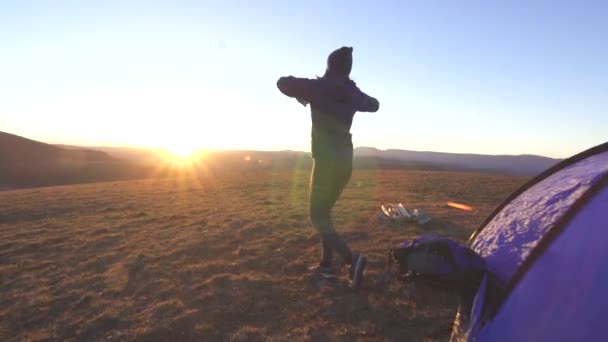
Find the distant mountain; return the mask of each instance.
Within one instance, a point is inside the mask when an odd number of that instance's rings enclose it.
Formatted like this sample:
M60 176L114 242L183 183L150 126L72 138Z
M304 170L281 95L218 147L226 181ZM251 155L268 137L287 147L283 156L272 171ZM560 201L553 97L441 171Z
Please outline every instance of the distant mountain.
M0 132L0 189L8 189L92 182L140 178L145 176L150 170L135 165L131 163L114 157L102 151L93 150L82 148L73 148L67 149L29 139L8 133Z
M89 162L104 162L113 161L114 159L104 152L82 148L66 150L56 146L36 141L8 133L0 132L0 160L4 163L12 165L21 164L32 164L65 163L69 164Z
M560 160L541 156L531 155L492 155L426 152L393 149L383 150L367 147L360 147L355 150L355 158L375 158L381 160L392 160L396 162L419 164L428 167L435 167L440 169L497 172L518 175L535 175L545 170L559 162Z
M354 164L355 169L400 169L445 170L493 172L517 175L535 175L556 164L560 160L534 155L494 155L424 152L392 149L386 150L381 150L371 147L357 147L354 152L355 157ZM228 170L257 169L276 170L281 170L298 168L307 169L311 167L312 161L309 153L294 151L256 151L237 150L233 151L213 151L198 154L196 158L200 159L209 170ZM154 165L167 159L162 157L162 150L156 149L123 148L109 147L89 147L105 152L111 156L132 162L149 165ZM69 148L79 148L70 145Z
M131 162L143 165L155 165L162 162L166 159L163 156L164 151L160 149L131 147L116 147L94 146L90 146L85 148L87 149L94 150L103 152L112 157ZM61 148L71 150L75 150L84 149L81 146L67 145L53 145Z
M51 145L7 133L0 132L0 190L4 189L144 178L174 175L180 170L184 170L183 166L169 162L165 151L158 149L109 147L82 147L66 145ZM516 156L443 153L400 150L380 150L369 147L360 147L355 149L354 168L359 169L396 169L447 170L493 172L517 175L535 175L557 163L560 160L531 155L522 155ZM232 172L302 170L310 170L313 163L309 153L294 151L205 151L194 155L192 165L188 166L188 174L202 177Z

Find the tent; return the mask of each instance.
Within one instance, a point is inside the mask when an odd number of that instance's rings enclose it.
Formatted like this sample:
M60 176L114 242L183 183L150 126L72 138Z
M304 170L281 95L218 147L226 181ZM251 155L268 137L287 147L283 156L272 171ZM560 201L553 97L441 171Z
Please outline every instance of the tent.
M482 256L486 263L487 271L471 302L461 307L454 326L452 341L608 341L608 330L603 325L608 315L608 142L565 160L531 180L500 205L474 233L469 240L469 247Z

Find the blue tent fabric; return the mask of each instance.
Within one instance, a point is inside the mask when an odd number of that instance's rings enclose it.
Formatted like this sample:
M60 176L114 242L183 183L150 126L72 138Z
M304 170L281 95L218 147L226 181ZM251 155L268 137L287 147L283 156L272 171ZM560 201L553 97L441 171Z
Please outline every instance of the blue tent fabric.
M566 160L536 177L506 200L471 237L468 245L484 259L488 271L470 304L462 306L454 325L451 341L608 341L608 330L603 328L603 322L608 315L608 296L605 292L608 287L608 142Z
M472 249L485 259L488 269L504 281L508 281L539 241L584 193L599 180L602 175L608 172L608 151L585 159L560 171L537 183L508 204L503 209L478 235L472 244Z
M608 187L606 187L585 206L568 225L567 229L557 237L535 262L511 292L494 319L481 329L475 338L479 341L608 341L608 331L604 326L608 313L608 295L606 291L608 284L608 222L606 218L608 206Z

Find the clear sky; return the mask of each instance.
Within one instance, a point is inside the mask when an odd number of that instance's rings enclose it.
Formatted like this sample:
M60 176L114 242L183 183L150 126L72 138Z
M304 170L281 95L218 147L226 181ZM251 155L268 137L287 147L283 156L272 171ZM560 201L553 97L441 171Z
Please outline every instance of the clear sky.
M352 131L355 146L496 154L540 154L562 158L608 140L608 2L602 1L259 1L0 1L0 130L47 142L92 145L168 147L174 149L217 148L309 151L310 117L306 108L277 92L276 79L284 75L311 77L324 73L326 54L343 45L355 47L352 77L365 92L380 99L380 112L356 114Z

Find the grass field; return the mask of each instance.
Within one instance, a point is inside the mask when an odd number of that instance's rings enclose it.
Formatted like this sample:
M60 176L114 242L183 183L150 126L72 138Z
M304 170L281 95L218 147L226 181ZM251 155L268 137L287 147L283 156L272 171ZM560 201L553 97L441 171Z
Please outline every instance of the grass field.
M447 293L428 294L396 282L383 291L373 286L384 269L386 249L399 242L427 233L439 234L463 241L504 198L524 182L525 178L476 173L405 171L357 171L335 209L334 216L339 230L355 250L365 251L370 259L365 286L358 293L347 289L345 271L339 281L325 283L307 274L307 266L316 262L319 254L319 241L307 218L308 172L256 173L199 178L133 181L44 188L0 192L0 341L74 340L205 341L371 340L404 341L446 340L457 302ZM379 202L401 201L408 207L420 208L447 224L428 231L412 225L392 225L375 220ZM446 207L447 201L463 202L474 207L472 213Z

